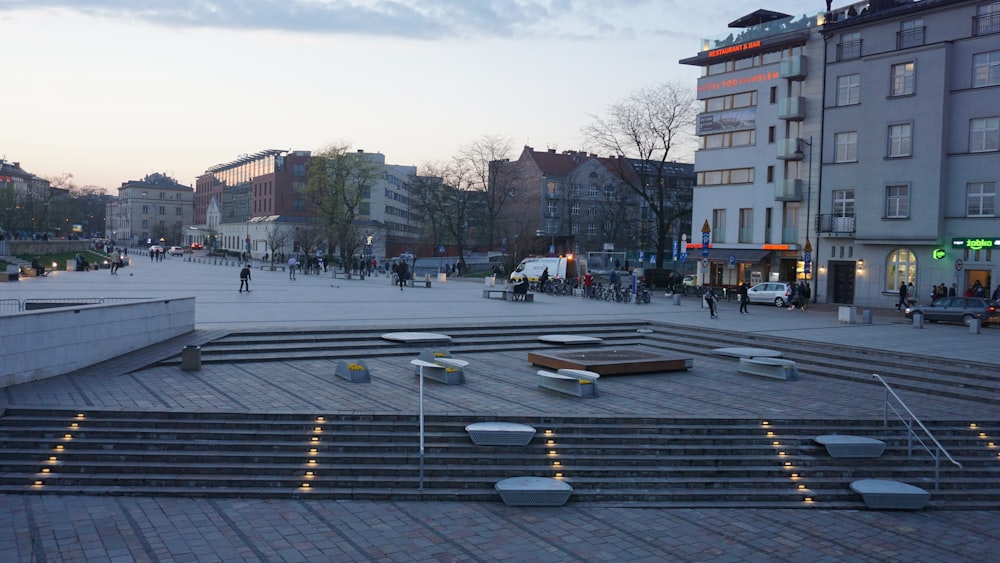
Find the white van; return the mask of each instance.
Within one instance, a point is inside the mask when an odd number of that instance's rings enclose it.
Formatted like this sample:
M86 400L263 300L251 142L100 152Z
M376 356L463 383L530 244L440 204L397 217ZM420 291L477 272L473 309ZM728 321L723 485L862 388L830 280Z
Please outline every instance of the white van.
M556 257L530 257L523 259L509 276L510 281L519 280L524 277L533 282L537 282L544 270L548 268L550 279L567 279L571 280L579 278L581 274L578 263L572 255Z

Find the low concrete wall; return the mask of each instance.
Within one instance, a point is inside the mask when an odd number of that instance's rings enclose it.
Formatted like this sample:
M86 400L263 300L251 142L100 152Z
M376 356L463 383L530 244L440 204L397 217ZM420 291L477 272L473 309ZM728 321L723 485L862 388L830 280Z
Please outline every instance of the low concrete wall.
M1 255L15 256L24 254L37 255L65 252L81 252L93 248L93 244L91 240L67 240L58 239L49 241L35 240L5 240L8 254L0 254Z
M0 358L0 388L61 375L128 353L141 354L144 347L193 331L195 320L195 297L81 306L61 309L46 309L0 316L0 340L3 349Z

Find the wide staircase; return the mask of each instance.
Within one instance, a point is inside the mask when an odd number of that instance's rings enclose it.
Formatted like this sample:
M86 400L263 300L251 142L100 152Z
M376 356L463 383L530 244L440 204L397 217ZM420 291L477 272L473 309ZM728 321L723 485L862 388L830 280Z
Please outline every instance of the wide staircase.
M996 509L1000 504L1000 451L991 440L1000 435L1000 423L994 426L958 421L936 421L928 427L965 469L941 464L939 487L936 491L934 461L919 448L908 456L905 430L873 420L740 420L633 418L512 417L503 421L532 425L538 431L529 446L475 446L467 435L465 425L488 420L471 416L426 416L422 480L417 417L412 415L278 414L94 411L9 408L0 420L0 493L456 501L500 502L493 484L512 476L560 477L575 488L569 503L610 506L660 507L863 508L862 499L848 488L852 481L865 478L894 479L920 485L932 493L931 509ZM877 459L834 459L812 441L815 435L844 434L875 437L888 443L885 453Z

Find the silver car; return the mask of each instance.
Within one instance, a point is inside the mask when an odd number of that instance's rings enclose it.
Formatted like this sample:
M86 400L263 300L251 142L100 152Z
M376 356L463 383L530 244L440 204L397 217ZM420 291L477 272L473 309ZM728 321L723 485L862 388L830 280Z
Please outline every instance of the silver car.
M783 307L788 304L792 293L791 284L783 282L763 282L755 285L749 288L747 292L749 303L762 303L773 304L778 307Z
M940 298L927 306L913 306L906 308L905 313L906 318L912 318L914 313L922 313L928 322L959 322L969 327L973 319L979 319L982 326L1000 323L1000 304L984 298L954 297Z

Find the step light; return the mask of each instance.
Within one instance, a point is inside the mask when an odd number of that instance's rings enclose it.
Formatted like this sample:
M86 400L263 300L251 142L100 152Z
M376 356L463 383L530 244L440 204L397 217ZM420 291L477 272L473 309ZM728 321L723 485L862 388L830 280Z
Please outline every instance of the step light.
M315 448L310 448L308 453L310 454L314 454L318 453L318 450Z
M62 445L56 445L55 448L58 451L60 451L64 449L64 446Z
M813 498L811 497L806 497L802 500L806 503L813 503Z
M553 430L549 429L546 429L545 431L545 435L547 436L551 436L553 434Z
M321 416L319 416L316 418L316 422L323 422L325 421L325 417Z
M63 438L69 440L73 438L72 434L66 433Z
M313 430L315 432L322 432L323 428L319 426L315 426Z
M43 486L44 484L45 483L41 480L36 480L33 482L33 486Z
M75 422L70 424L70 428L76 429L79 428L79 424Z
M56 462L57 461L57 457L55 456L50 456L48 459L48 461L52 462Z
M313 478L314 476L314 472L312 471L306 471L304 475L307 478Z
M553 445L555 444L554 440L547 440L547 445Z
M771 437L775 436L774 435L773 431L768 431L766 434L766 436Z
M553 463L553 467L559 467L561 466L561 462L559 461L554 461Z
M301 488L310 488L310 484L308 483L302 483L301 486Z
M790 477L794 480L799 478L799 474L797 473L792 473Z
M311 465L315 465L317 462L317 460L315 459L309 459L308 458L307 463Z
M319 437L312 437L311 440L313 442L318 442L320 441Z
M561 472L558 472L554 474L556 479L561 479L563 478L563 474Z
M555 450L549 450L548 453L549 456L553 456L557 455L557 451Z
M786 468L790 468L792 466L792 462L788 461L786 461L785 460L784 465Z
M969 427L971 428L969 429L974 429L978 427L979 426L975 423L970 423Z
M46 467L45 468L41 468L41 473L50 473L50 468Z
M82 412L79 412L74 416L78 419L82 419L86 418L86 414Z
M983 432L980 432L979 435L980 438L987 438L987 434Z
M761 424L764 428L765 427L769 426L769 422L767 421L762 421Z
M780 444L780 442L778 441L773 441L772 444L774 446L779 446Z

